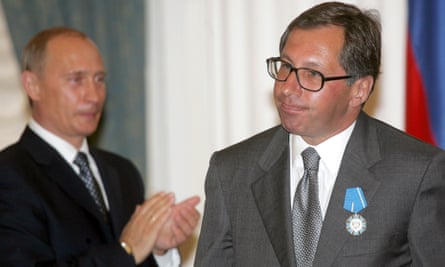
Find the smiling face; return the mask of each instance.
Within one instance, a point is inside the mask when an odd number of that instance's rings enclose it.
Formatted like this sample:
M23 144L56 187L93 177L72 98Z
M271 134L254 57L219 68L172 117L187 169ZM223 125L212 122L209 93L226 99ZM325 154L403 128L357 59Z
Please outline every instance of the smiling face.
M369 77L360 78L351 85L348 84L348 80L340 80L326 81L322 89L317 92L310 92L303 89L298 84L295 73L292 73L285 82L275 81L274 90L275 103L283 126L291 133L301 136L309 144L316 145L333 136L350 126L359 114L362 104L366 101L370 90ZM309 29L296 29L291 32L281 54L281 58L297 68L305 67L320 71L325 77L349 75L340 64L339 60L344 41L344 35L343 28L336 26L325 26Z
M101 56L97 48L91 40L75 36L61 35L50 40L47 45L41 71L23 71L22 76L22 82L28 95L32 102L32 117L46 129L78 148L81 144L84 138L92 134L97 128L101 115L106 96L105 79L105 72Z

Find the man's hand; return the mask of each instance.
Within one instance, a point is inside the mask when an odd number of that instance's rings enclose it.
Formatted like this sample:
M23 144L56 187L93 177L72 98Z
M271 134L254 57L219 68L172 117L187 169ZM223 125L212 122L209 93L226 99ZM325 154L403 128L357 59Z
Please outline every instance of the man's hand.
M171 217L175 200L173 193L161 193L156 194L152 197L136 207L136 209L129 221L124 228L120 238L120 241L125 243L131 247L136 264L143 262L153 250L156 241L162 229L163 225L165 225Z
M200 200L198 196L194 196L187 199L179 203L174 205L172 209L172 213L166 221L162 227L159 234L154 246L154 253L158 255L163 255L168 249L176 247L182 243L192 234L195 227L196 227L200 217L200 215L196 208L196 206Z

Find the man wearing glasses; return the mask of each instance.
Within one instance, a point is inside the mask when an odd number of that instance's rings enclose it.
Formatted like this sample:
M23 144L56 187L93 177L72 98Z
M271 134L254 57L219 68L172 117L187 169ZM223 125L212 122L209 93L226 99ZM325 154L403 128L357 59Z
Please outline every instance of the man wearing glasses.
M333 1L315 6L294 19L280 38L280 56L267 59L267 71L275 81L274 96L281 124L240 143L215 153L212 157L206 179L206 201L203 221L196 258L195 266L415 266L443 266L445 262L445 153L440 149L419 141L392 127L365 114L362 109L373 89L379 72L381 49L380 24L373 11L362 11L354 6Z

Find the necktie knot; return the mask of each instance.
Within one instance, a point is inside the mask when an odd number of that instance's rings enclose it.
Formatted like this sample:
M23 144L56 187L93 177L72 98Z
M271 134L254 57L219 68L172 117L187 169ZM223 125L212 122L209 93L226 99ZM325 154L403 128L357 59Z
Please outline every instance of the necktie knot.
M304 169L307 170L318 171L320 157L314 148L310 147L307 147L301 154L303 159Z
M85 168L89 168L88 160L86 154L83 152L78 152L73 162L76 166L78 166L82 173L82 170L85 170Z

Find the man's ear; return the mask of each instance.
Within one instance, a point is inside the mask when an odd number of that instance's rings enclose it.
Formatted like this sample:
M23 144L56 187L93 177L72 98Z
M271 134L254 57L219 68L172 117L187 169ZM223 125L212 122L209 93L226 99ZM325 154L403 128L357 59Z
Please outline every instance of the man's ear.
M373 77L369 75L369 76L362 77L358 79L353 83L352 88L352 94L350 102L351 107L352 106L360 106L364 104L368 99L372 90L374 82L374 81Z
M38 78L36 74L30 71L23 71L21 75L21 79L24 89L28 96L32 101L38 100L40 97L40 89L38 81Z

